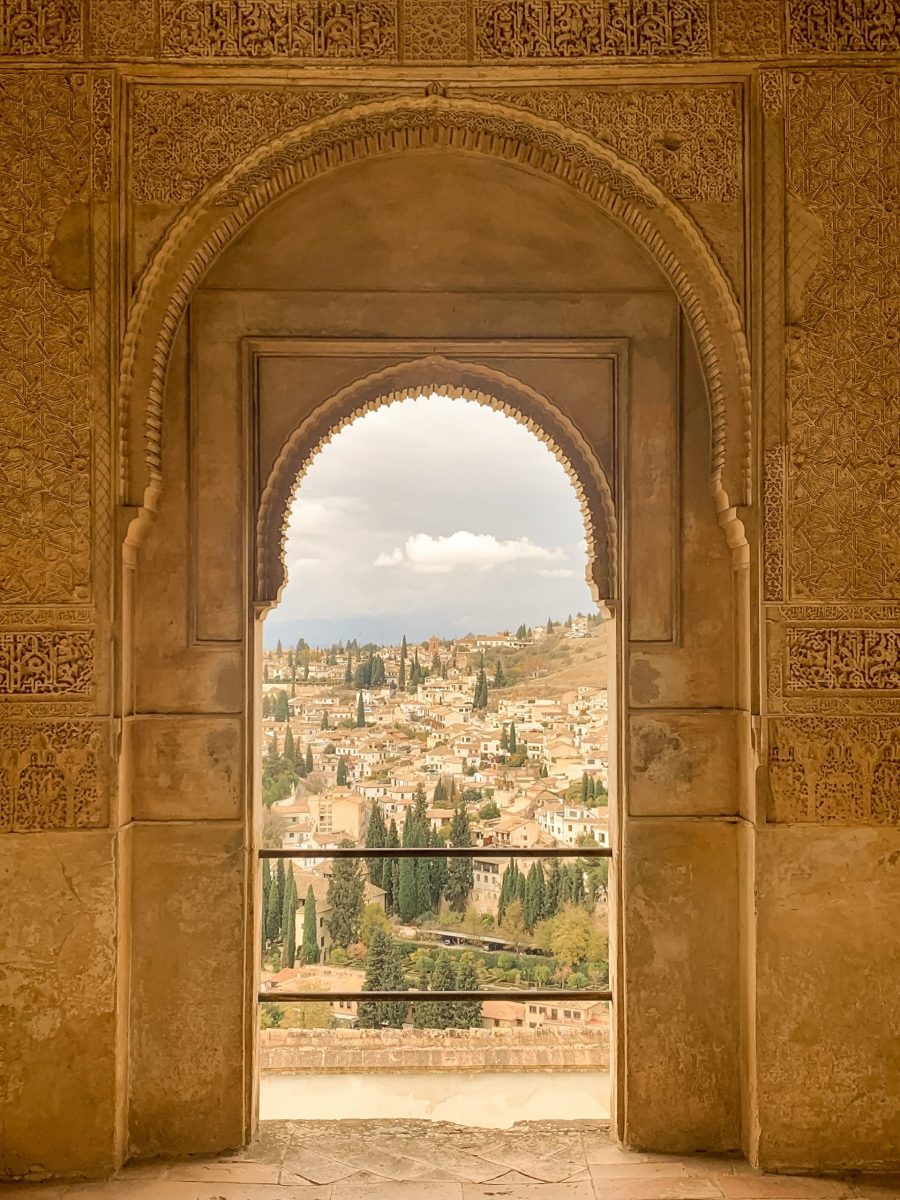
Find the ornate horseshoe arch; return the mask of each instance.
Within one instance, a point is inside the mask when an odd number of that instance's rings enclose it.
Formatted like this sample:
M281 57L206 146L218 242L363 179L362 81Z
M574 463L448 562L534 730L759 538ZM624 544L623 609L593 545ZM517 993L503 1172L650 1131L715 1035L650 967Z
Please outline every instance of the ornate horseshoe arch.
M370 157L426 149L448 149L491 156L563 182L592 200L641 242L667 276L688 319L705 373L711 416L711 484L717 510L722 513L750 502L750 362L739 305L720 264L691 218L636 167L603 144L543 118L495 103L435 96L405 97L350 108L304 125L257 150L206 189L174 222L142 277L133 302L124 341L119 387L121 486L124 503L153 510L162 481L162 402L172 344L193 292L219 254L273 201L306 181Z
M587 582L598 604L615 597L617 532L612 492L606 474L588 443L553 403L523 383L499 371L477 364L459 362L439 355L429 357L383 369L354 382L320 405L285 442L262 489L256 525L256 602L260 610L275 604L286 579L284 552L289 509L306 471L323 446L356 418L390 404L424 392L476 402L512 417L543 442L566 471L578 498L585 524L588 556Z

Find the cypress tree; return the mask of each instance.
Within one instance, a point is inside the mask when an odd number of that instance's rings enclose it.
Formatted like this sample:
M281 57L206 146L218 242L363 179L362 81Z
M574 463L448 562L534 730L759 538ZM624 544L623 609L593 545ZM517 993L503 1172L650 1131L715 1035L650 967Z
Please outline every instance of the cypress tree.
M553 858L550 863L548 875L545 883L544 900L542 919L550 919L558 913L560 906L561 874L560 860Z
M364 901L364 880L359 861L351 858L336 858L333 863L332 873L328 883L327 901L330 911L325 920L333 946L343 948L359 940L359 933ZM352 847L352 842L342 841L341 846Z
M273 715L274 720L278 722L288 722L290 717L290 713L287 694L283 689L279 689L276 694Z
M463 913L474 886L474 870L472 858L453 857L448 863L446 893L451 909L456 912ZM472 845L471 827L466 806L461 802L456 807L450 825L449 844L454 847L468 847Z
M582 775L581 786L581 796L582 804L586 806L589 794L588 775L585 770Z
M271 943L276 941L280 937L281 923L281 904L279 900L279 892L277 879L270 874L269 886L264 917L264 932L267 942Z
M512 859L505 869L501 881L501 886L496 918L498 925L502 923L506 908L516 895L516 882L518 874L517 860Z
M517 742L516 731L514 722L510 722L509 733L509 752L512 754L516 753L518 744Z
M526 929L530 932L543 915L545 900L545 882L542 863L535 861L527 873L524 906L524 914Z
M358 695L355 726L359 728L366 728L366 722L362 692L360 691Z
M285 892L285 873L284 860L279 858L276 863L275 880L275 892L277 899L278 925L278 932L275 936L280 936L281 918Z
M549 772L546 763L542 763L540 776L543 778L549 778Z
M282 967L293 967L295 963L296 947L296 918L297 896L293 870L289 869L286 881L285 895L282 916L282 953L281 957Z
M346 686L351 686L353 682L352 659L352 655L348 653L344 676L344 682Z
M320 950L318 937L316 901L312 884L309 884L304 907L303 933L300 958L300 962L305 965L318 963L320 958Z
M500 749L502 753L508 753L509 749L509 739L508 728L504 723L502 730L500 740Z
M365 845L370 848L386 848L389 844L387 840L388 834L380 802L374 797L371 802L370 813L366 829ZM376 886L381 887L385 886L383 882L386 867L389 872L391 860L377 858L367 859L367 868L370 882Z
M366 973L363 991L404 991L407 986L394 942L389 932L383 929L377 929L372 936L366 957ZM407 1001L363 1002L358 1005L358 1025L364 1028L392 1027L402 1028L408 1007Z
M276 654L280 659L283 655L283 650L281 640L279 639L276 646Z
M323 713L320 725L321 730L328 730L330 727L329 723L327 709Z
M454 1007L456 1011L456 1024L462 1028L481 1028L483 1019L482 1000L458 1002ZM471 952L467 952L462 955L457 975L457 988L462 991L477 990L479 985L475 956Z
M296 759L294 739L291 727L288 725L285 736L283 751L283 756L290 767L294 767Z
M432 990L437 991L451 991L457 989L457 974L454 962L448 951L444 950L438 954L432 978ZM457 1005L452 1002L441 1001L431 1003L430 1007L434 1010L434 1028L450 1028L456 1024L457 1014Z
M383 860L382 886L386 892L386 906L390 912L398 911L399 899L399 873L400 861L396 859ZM399 848L400 840L395 819L393 817L389 823L386 844L387 848Z
M305 758L305 767L307 774L311 773L314 768L312 751L311 747L307 747Z
M338 786L346 786L348 782L348 769L345 755L339 758L336 775L336 782Z
M398 678L398 689L403 692L406 688L406 663L405 656L401 656L399 665Z

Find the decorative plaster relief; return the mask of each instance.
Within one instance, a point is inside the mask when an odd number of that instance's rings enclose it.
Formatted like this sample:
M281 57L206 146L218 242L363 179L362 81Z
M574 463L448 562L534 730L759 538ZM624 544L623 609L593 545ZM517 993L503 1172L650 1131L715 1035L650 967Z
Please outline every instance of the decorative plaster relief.
M742 119L739 92L729 84L711 87L586 89L578 88L513 89L491 92L488 97L496 102L520 107L588 135L611 146L638 165L673 199L726 202L739 198L741 187Z
M847 628L812 628L792 627L787 629L786 646L788 670L787 692L850 690L900 691L900 631L895 629Z
M147 85L134 88L132 107L132 201L139 203L186 203L214 177L240 161L249 152L275 136L331 112L375 97L370 93L353 93L339 90L287 88L277 90L242 87L188 87Z
M782 0L715 0L715 42L717 54L724 57L765 58L776 58L782 55Z
M91 693L93 685L93 633L89 631L67 631L63 632L28 632L0 633L0 696L85 696Z
M402 31L403 57L405 61L464 62L469 60L467 0L406 0L403 6Z
M0 480L0 603L84 602L90 595L91 491L90 292L72 289L72 279L61 283L51 265L57 227L72 214L79 219L79 204L87 187L91 158L91 102L87 75L34 71L0 73L0 209L5 213L0 248L0 343L6 348L0 364L0 440L4 448L4 465Z
M257 0L160 0L160 37L163 57L192 58L276 58L356 61L396 59L398 42L396 0L269 0L264 5Z
M106 767L101 728L96 722L70 720L38 723L10 721L0 725L0 832L24 832L97 826L105 824L108 818L104 781Z
M895 0L788 0L789 50L801 54L828 52L851 52L855 51L888 52L900 50L900 11Z
M648 57L699 58L710 56L710 21L708 0L500 0L474 0L475 52L479 60L588 59L602 57Z
M807 718L785 717L770 722L769 773L772 801L769 819L776 822L807 822L850 825L900 823L900 720L890 717Z
M785 559L784 552L784 515L785 455L783 446L777 446L766 451L764 465L763 497L764 537L764 588L765 598L771 600L783 600Z
M787 363L788 432L789 446L787 497L789 596L798 599L892 599L900 592L900 350L896 286L900 265L900 223L897 219L897 174L900 164L900 75L895 71L845 70L832 72L808 71L792 75L786 103L787 189L822 222L816 267L810 272L801 315L793 329ZM795 274L789 237L787 277Z
M155 56L157 40L157 24L154 11L154 0L90 0L90 43L92 56L101 59L129 59Z
M51 57L79 55L82 47L81 6L80 0L0 0L0 56L42 56Z

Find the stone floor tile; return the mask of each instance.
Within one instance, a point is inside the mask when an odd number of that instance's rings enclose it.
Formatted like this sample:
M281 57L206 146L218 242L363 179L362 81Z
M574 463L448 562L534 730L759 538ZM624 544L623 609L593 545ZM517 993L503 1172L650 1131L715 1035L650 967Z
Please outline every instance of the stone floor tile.
M584 1181L579 1182L537 1183L532 1180L525 1183L506 1183L501 1179L488 1183L463 1185L463 1200L594 1200L594 1193L589 1182Z
M844 1197L854 1197L858 1194L854 1185L848 1182L830 1179L817 1179L804 1176L768 1175L746 1173L721 1178L721 1187L726 1200L840 1200Z
M331 1186L302 1185L296 1186L286 1186L262 1184L218 1184L202 1186L197 1200L331 1200Z
M306 1182L322 1185L334 1183L355 1173L355 1168L305 1147L296 1147L288 1150L282 1165L279 1182L292 1184Z
M87 1183L70 1186L64 1193L65 1200L198 1200L200 1192L200 1183L188 1181L173 1181L153 1178L138 1180L114 1180L104 1183Z
M445 1143L436 1145L420 1140L416 1143L406 1140L394 1144L399 1153L421 1163L426 1170L434 1165L438 1165L460 1180L468 1182L483 1182L498 1177L507 1169L500 1164L489 1162L479 1156Z
M723 1193L714 1181L704 1178L650 1176L645 1178L593 1179L593 1186L596 1200L722 1200Z
M528 1152L522 1148L512 1147L503 1141L497 1141L482 1152L484 1158L505 1167L509 1170L514 1170L536 1181L548 1183L561 1183L576 1170L580 1164L566 1164L557 1159Z
M900 1173L895 1175L876 1177L853 1177L851 1181L859 1196L866 1200L900 1200Z
M166 1179L208 1183L220 1183L275 1184L279 1182L280 1167L276 1164L240 1161L226 1159L176 1163L172 1165L167 1174Z
M4 1200L8 1197L13 1197L17 1200L55 1200L60 1200L64 1196L65 1186L60 1184L0 1184L0 1200Z
M462 1200L461 1184L450 1182L408 1181L392 1181L382 1180L375 1182L359 1181L356 1177L335 1183L332 1189L332 1200Z
M685 1178L702 1179L709 1178L707 1173L692 1166L688 1166L683 1160L668 1162L649 1162L637 1161L606 1164L591 1164L590 1169L591 1177L596 1181L624 1179L650 1179L654 1178L673 1179Z
M427 1173L428 1167L421 1162L390 1151L384 1148L387 1143L362 1140L353 1140L347 1137L327 1141L327 1156L357 1172L365 1171L386 1179L399 1181L416 1179ZM323 1152L326 1146L322 1145L319 1152Z

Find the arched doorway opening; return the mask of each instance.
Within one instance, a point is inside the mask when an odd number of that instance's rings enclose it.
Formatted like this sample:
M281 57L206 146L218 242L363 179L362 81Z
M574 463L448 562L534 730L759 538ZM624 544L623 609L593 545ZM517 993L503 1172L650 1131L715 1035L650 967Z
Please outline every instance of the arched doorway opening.
M585 488L545 430L542 441L498 399L445 386L442 395L391 394L344 423L302 463L284 541L285 587L267 619L261 668L263 816L261 1119L421 1117L500 1126L527 1119L601 1119L609 1115L609 857L618 824L611 818L608 709L609 629L595 606L594 517L599 497ZM365 859L363 849L427 846L438 857ZM408 991L407 1002L370 1004L355 993L388 985ZM466 858L442 858L447 846L472 848ZM338 847L360 849L359 859L329 857ZM479 993L467 1003L446 998L460 988ZM294 1001L309 992L333 994L334 1000Z
M137 1154L237 1144L254 1122L255 991L248 967L258 943L253 785L246 749L257 720L250 679L259 614L278 595L283 494L298 472L282 469L302 443L312 448L365 404L411 387L460 387L509 403L559 446L596 506L595 571L597 593L616 614L618 674L613 716L622 808L621 906L612 949L618 957L616 1130L632 1144L652 1148L734 1147L740 1138L738 819L747 791L741 748L747 746L746 561L737 574L718 520L724 514L734 546L741 542L734 507L747 501L746 352L731 291L688 219L610 150L552 125L484 105L428 99L374 107L347 120L324 121L250 159L183 213L147 269L136 299L123 378L124 495L133 504L129 548L143 537L139 555L126 566L121 605L129 615L127 794L134 817L134 938L126 945L142 1035L131 1047L130 1138ZM177 1114L166 1109L159 1062L195 1060L198 1048L165 999L140 981L175 974L181 997L208 996L192 952L200 939L228 984L217 992L211 1027L228 1054L209 1054L186 1080ZM140 904L165 857L171 902L196 886L195 854L202 844L216 864L217 921L205 925L201 909L183 945L153 937L152 912ZM163 735L172 739L176 785L161 797L147 757Z

